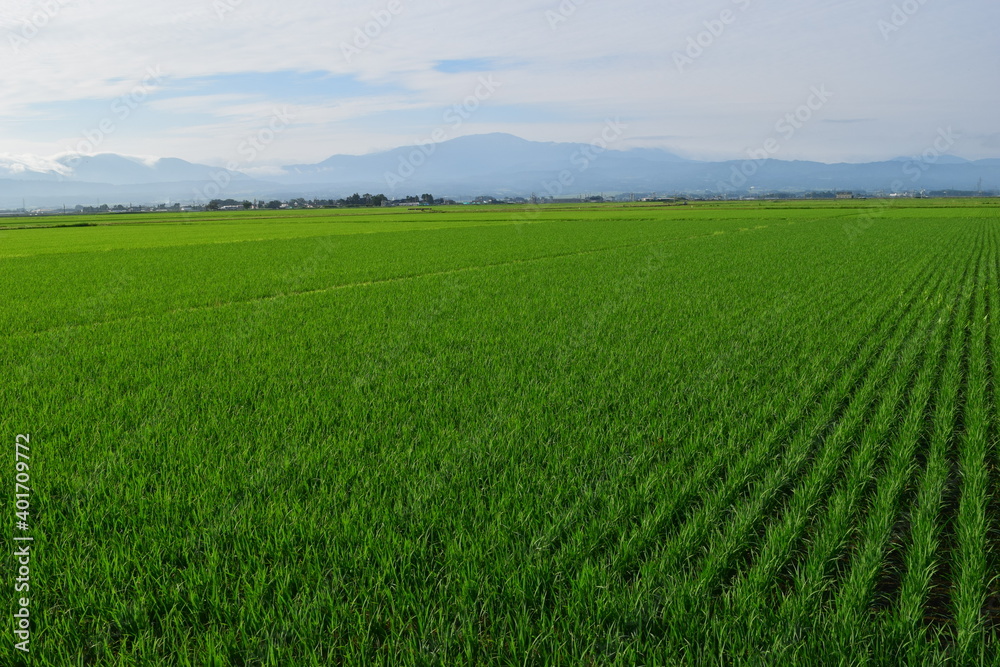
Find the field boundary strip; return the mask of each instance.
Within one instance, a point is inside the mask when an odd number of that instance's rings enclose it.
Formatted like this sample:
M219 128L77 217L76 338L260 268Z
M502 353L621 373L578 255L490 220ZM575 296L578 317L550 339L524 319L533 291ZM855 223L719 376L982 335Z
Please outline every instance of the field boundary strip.
M663 238L651 241L547 255L429 272L347 283L307 290L291 291L239 300L234 300L166 310L156 313L117 318L51 328L11 335L8 339L28 339L62 331L71 331L101 326L148 320L175 314L215 310L227 307L262 303L287 298L312 296L342 290L390 284L433 277L452 275L482 270L542 262L614 251L654 246L697 239L712 238L727 233L721 230L707 233L685 237ZM752 229L738 230L733 233L745 233L764 229L770 226L760 226Z
M59 255L81 255L138 250L154 250L168 248L201 247L220 245L230 245L350 237L370 235L410 233L509 227L523 225L537 225L565 221L548 219L530 220L523 218L483 223L478 221L474 224L443 224L439 226L398 229L380 229L347 233L325 233L257 238L249 238L146 245L94 248L75 250L55 251L47 250L42 252L11 254L0 254L0 261ZM37 227L28 227L9 229L0 227L0 232L69 229L115 227L131 227L135 225L116 224L101 225L72 225ZM812 222L842 217L841 215L783 222L775 224L787 226L801 222ZM676 237L670 240L687 240L726 233L724 230L711 233L684 237ZM731 230L735 232L755 231L775 225L764 225ZM696 218L678 218L659 222L703 222ZM172 223L162 223L178 227L198 227L198 223ZM330 224L361 224L356 221L344 221ZM300 224L328 224L325 220ZM635 222L653 222L653 219L636 219Z
M34 253L0 255L0 260L53 256L82 255L137 250L154 250L170 248L200 247L207 246L275 242L348 237L370 235L423 232L460 229L476 229L492 227L502 227L523 224L539 224L552 221L519 221L507 223L464 225L445 225L437 227L425 227L406 229L384 229L346 233L326 233L295 236L283 236L190 242L188 243L101 248L55 252L50 251ZM177 226L196 226L195 223L171 223ZM115 225L88 225L92 227L110 227ZM64 226L63 229L83 227L82 226ZM44 227L36 229L59 229L56 227ZM352 221L338 224L359 224ZM8 231L0 228L0 232Z

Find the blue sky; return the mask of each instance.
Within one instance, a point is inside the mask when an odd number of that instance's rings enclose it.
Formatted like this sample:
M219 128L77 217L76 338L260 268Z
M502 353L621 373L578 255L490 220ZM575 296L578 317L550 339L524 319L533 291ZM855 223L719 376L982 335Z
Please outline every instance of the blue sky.
M541 141L592 141L611 118L628 125L617 147L661 147L697 159L741 158L767 144L776 158L827 161L865 161L920 154L947 128L958 138L950 152L971 159L1000 156L997 26L1000 5L991 0L633 0L507 0L503 3L399 0L171 0L148 0L140 7L124 0L7 0L0 13L0 155L49 157L72 151L177 157L210 164L236 163L250 171L279 164L316 162L336 153L365 153L428 140L499 131ZM255 136L261 144L252 156L239 148Z

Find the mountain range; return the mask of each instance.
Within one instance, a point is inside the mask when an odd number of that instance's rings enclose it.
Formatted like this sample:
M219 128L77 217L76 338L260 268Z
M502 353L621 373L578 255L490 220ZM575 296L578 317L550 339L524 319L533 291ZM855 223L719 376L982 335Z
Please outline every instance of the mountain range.
M901 157L879 162L832 164L774 159L709 162L684 159L665 150L646 148L620 150L587 144L534 142L504 133L466 136L434 144L404 147L366 155L335 155L319 163L288 165L272 171L264 178L173 158L143 159L113 154L43 158L0 154L0 208L21 208L23 200L32 207L105 203L204 202L214 198L338 198L356 192L384 193L396 197L427 193L460 199L481 195L504 196L576 197L582 194L635 192L678 193L706 195L777 191L794 192L829 190L882 191L957 190L1000 190L1000 159L970 161L950 155L915 158Z

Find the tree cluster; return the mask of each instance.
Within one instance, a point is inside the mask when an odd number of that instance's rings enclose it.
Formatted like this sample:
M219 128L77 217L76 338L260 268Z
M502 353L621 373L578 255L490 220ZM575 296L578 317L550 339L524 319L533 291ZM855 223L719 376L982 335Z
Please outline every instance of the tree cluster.
M206 208L208 210L218 210L225 206L241 206L245 209L251 209L254 205L249 201L245 200L243 201L239 201L232 199L227 199L223 200L219 199L215 199L210 201Z
M338 205L349 208L372 207L378 207L382 206L383 202L388 201L388 197L383 194L373 195L369 193L362 195L356 193L344 199L338 200Z

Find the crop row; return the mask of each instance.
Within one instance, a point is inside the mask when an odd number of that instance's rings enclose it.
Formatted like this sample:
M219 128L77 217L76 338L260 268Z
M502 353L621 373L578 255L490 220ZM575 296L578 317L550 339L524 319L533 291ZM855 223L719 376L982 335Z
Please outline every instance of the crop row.
M843 232L853 213L775 210L721 220L621 217L340 236L330 245L303 239L39 256L0 261L13 298L0 314L12 332L0 347L10 378L0 389L4 430L31 430L39 444L36 532L41 560L38 624L40 653L53 664L695 664L765 660L775 664L986 662L996 657L997 451L992 366L996 353L998 221L985 211L888 212L853 238ZM116 270L130 277L110 289Z

